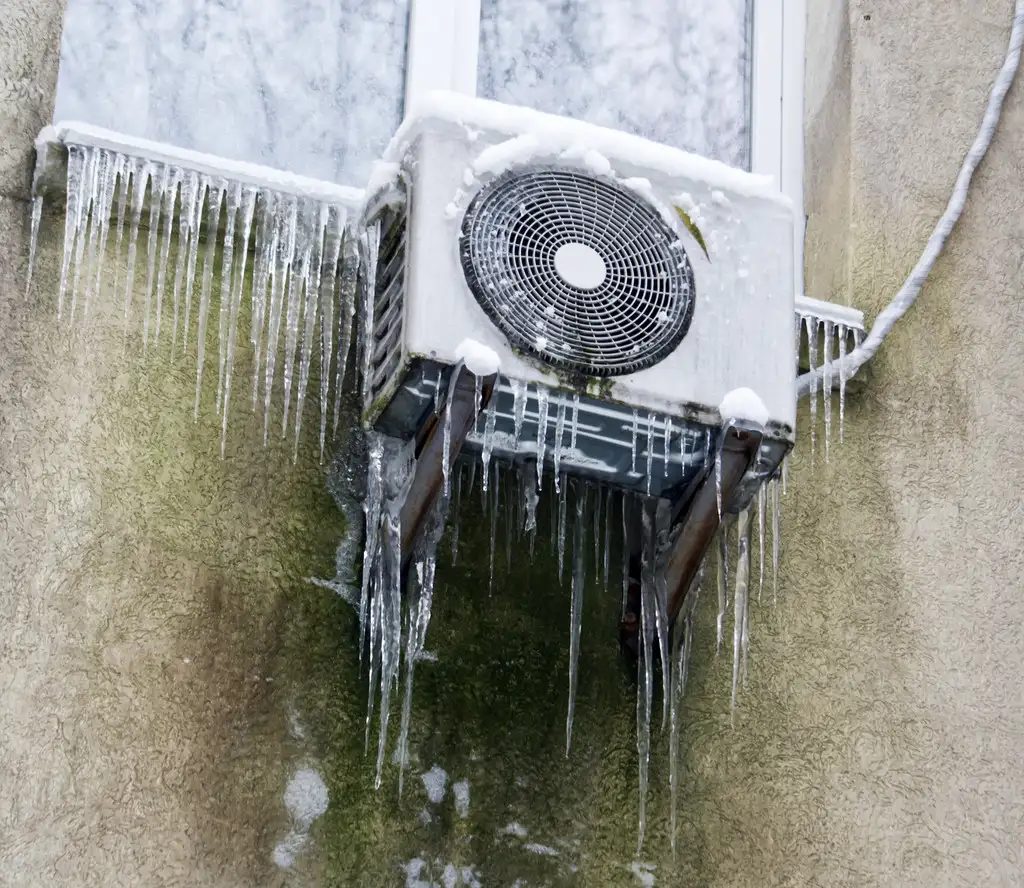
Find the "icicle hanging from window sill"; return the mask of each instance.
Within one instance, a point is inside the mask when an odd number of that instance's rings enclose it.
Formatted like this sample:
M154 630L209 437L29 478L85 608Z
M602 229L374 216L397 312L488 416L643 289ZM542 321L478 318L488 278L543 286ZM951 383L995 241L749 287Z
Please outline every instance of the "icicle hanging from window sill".
M165 353L172 362L182 352L196 355L195 419L201 411L208 325L215 325L217 356L216 412L221 418L221 452L224 456L239 334L248 336L254 350L253 410L263 394L265 441L269 434L271 397L283 397L282 438L293 428L296 458L313 363L319 362L319 446L323 457L332 384L336 427L354 309L356 265L358 258L356 224L361 192L266 168L203 155L78 124L46 127L37 140L27 292L31 288L44 202L65 203L64 248L57 299L57 319L69 325L84 324L97 298L124 300L125 334L140 332L143 356Z

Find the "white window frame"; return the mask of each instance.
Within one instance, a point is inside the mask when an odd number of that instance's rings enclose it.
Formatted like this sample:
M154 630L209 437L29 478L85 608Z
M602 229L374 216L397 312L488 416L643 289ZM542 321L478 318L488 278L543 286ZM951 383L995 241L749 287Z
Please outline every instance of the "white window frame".
M796 216L794 263L797 296L803 296L803 251L805 220L803 205L803 114L806 0L753 0L753 17L751 91L751 172L773 177L782 193L792 199ZM476 95L481 0L411 0L404 110L407 116L424 94L440 89L471 95Z

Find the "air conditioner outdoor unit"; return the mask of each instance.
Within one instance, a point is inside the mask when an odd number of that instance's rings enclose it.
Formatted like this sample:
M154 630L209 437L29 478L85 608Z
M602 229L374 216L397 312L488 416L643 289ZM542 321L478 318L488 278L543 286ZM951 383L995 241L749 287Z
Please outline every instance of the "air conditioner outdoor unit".
M375 173L366 204L368 302L364 310L364 422L385 435L407 440L416 436L444 401L465 342L490 348L500 358L500 378L490 404L477 418L464 446L507 460L537 461L616 487L679 501L708 470L729 423L753 424L762 434L758 450L727 509L741 509L792 447L795 419L793 208L768 179L630 135L494 102L441 93L431 95L403 125Z

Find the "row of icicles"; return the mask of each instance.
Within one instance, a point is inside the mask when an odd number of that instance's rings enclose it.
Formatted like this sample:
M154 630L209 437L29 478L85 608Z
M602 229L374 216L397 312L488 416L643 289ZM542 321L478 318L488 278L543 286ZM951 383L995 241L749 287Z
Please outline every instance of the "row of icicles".
M221 450L224 454L238 336L246 334L253 350L252 410L263 400L265 444L269 435L271 398L278 389L284 400L280 435L286 436L294 396L293 424L296 454L312 367L319 363L319 444L323 457L333 388L333 426L336 431L355 307L361 237L347 207L337 203L293 195L107 149L69 145L64 245L58 296L58 319L70 324L86 322L92 300L103 292L123 299L125 336L136 322L140 324L143 355L165 344L170 360L187 351L194 335L196 364L194 416L198 420L209 325L215 325L217 337L217 385L215 411L221 418ZM33 203L28 289L31 282L44 199L36 196ZM115 254L112 274L107 262L110 241ZM135 284L144 267L144 290ZM219 260L220 282L213 281Z
M668 593L663 570L672 542L664 503L587 482L536 471L533 464L492 463L473 457L462 460L446 482L418 547L403 591L400 514L414 465L411 446L371 433L367 494L364 503L366 530L361 591L351 598L359 613L360 663L368 656L368 703L365 729L368 752L375 715L377 720L375 785L380 788L387 750L390 713L404 662L404 690L396 750L401 794L409 758L409 738L415 664L423 659L432 606L439 544L448 525L453 565L458 557L461 504L479 482L489 531L490 581L493 590L496 557L499 549L498 520L502 515L504 556L510 569L515 539L535 552L540 486L547 476L552 491L551 550L557 557L559 585L568 577L570 595L566 754L570 753L578 678L584 592L588 582L608 593L616 579L625 612L629 580L627 536L629 525L642 515L641 600L637 719L637 743L639 766L639 850L645 833L655 662L669 665L661 670L662 728L668 728L672 849L676 847L676 807L680 776L679 762L680 716L692 645L696 597L701 586L713 582L717 595L717 648L724 647L727 613L733 613L732 708L735 712L740 686L746 683L749 644L748 613L754 551L757 558L757 601L768 582L775 600L780 552L780 495L783 473L761 488L753 504L735 518L737 554L729 553L731 517L727 515L708 558L714 566L713 572L703 566L673 631L668 626Z

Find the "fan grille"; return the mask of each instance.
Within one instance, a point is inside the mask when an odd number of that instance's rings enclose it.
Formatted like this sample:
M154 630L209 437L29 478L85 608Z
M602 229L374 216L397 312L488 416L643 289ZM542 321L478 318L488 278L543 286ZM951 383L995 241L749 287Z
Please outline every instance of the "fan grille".
M462 224L461 258L468 285L487 314L515 346L552 364L599 377L629 374L657 363L673 351L686 334L694 307L693 270L680 239L658 213L634 192L609 180L558 167L504 174L481 191L471 203ZM584 260L584 266L567 262L566 257Z

